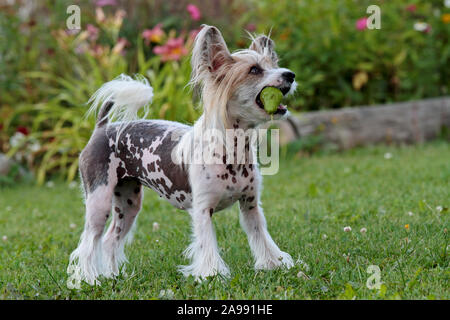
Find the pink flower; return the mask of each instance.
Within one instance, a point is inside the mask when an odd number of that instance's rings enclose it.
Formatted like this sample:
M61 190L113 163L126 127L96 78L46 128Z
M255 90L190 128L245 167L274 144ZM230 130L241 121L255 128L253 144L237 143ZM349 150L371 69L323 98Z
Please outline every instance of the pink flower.
M194 29L190 31L189 34L189 39L193 40L191 41L195 40L196 36L197 36L201 29Z
M125 50L124 52L125 47L129 45L129 43L127 39L125 38L119 38L117 42L114 47L113 46L112 52L118 54L124 54Z
M406 8L407 11L411 12L415 12L417 8L418 7L414 4L410 4L412 5L408 5Z
M188 51L184 44L183 38L179 37L180 38L172 38L167 41L165 45L161 46L156 46L153 50L154 53L161 56L161 60L164 61L177 61L183 56L187 55Z
M256 30L256 25L253 23L249 23L248 25L247 23L246 30L247 30L251 32L257 31Z
M98 37L99 33L99 29L94 26L95 25L89 24L88 23L87 28L88 36L89 40L94 41L96 41Z
M162 26L161 22L160 24L158 24L151 29L147 29L142 32L142 36L145 40L147 45L151 42L156 43L161 43L162 39L164 35L164 32L161 27Z
M97 0L95 4L97 7L101 7L110 5L113 6L117 6L117 1L115 0Z
M193 5L194 4L189 4L187 7L187 11L188 11L191 17L194 21L198 21L201 17L201 13L197 6Z
M367 21L368 21L367 17L365 17L358 19L356 22L356 29L360 31L362 31L366 29L367 27Z

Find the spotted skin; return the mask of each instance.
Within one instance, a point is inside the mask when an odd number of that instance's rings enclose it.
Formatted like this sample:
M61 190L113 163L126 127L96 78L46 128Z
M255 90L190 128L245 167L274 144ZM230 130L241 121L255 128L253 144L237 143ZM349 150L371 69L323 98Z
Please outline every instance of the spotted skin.
M134 178L142 184L154 190L163 198L167 200L176 207L182 209L190 209L192 201L191 189L186 168L181 165L174 164L170 154L179 141L172 141L172 134L181 135L190 129L190 127L174 122L159 120L132 121L121 133L117 142L117 133L120 128L120 123L113 123L95 131L89 143L82 153L80 160L80 173L86 182L85 186L86 194L94 191L96 187L116 181L119 187L123 179ZM109 175L111 171L116 173L111 182Z
M171 158L171 153L179 140L172 141L172 134L175 133L179 136L188 131L191 127L174 122L159 120L141 120L132 122L121 132L119 140L117 142L117 133L121 123L112 123L106 126L104 130L96 130L90 142L82 154L83 167L81 171L87 178L86 188L87 192L92 192L98 185L107 184L108 180L106 172L115 172L115 178L119 187L125 179L135 179L145 186L150 188L179 209L189 210L192 206L192 194L188 169L183 165L175 165ZM255 179L254 170L255 164L227 164L227 158L223 155L222 164L202 165L202 176L206 183L221 193L225 191L217 205L216 211L224 209L240 199L255 197L256 193L255 187L258 183ZM132 197L122 200L130 206L134 205ZM115 198L122 196L120 189L114 189ZM95 165L99 161L104 161L104 166ZM245 150L249 150L247 138ZM118 209L113 206L114 210Z
M130 178L121 180L120 186L116 185L112 202L113 209L113 217L103 239L103 250L105 251L106 267L106 275L118 275L120 266L122 264L126 261L123 251L124 244L126 237L130 238L130 232L138 214L141 209L143 195L142 194L142 185L137 179ZM128 204L128 200L132 200L132 204ZM134 191L139 188L139 193Z

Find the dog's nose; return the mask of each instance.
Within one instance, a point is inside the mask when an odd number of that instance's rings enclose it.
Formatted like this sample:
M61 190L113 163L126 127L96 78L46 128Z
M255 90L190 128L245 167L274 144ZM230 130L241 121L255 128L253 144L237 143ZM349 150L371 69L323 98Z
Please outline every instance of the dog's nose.
M291 72L284 72L283 74L282 72L282 77L287 81L290 83L294 83L295 73Z

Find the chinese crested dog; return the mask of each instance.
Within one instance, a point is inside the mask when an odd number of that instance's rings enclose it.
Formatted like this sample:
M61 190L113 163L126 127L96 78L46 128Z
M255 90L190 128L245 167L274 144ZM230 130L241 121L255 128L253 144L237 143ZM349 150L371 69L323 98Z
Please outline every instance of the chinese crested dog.
M162 120L136 120L138 110L143 107L147 108L152 99L153 89L144 77L134 79L124 75L103 85L91 98L91 112L99 108L96 128L79 158L80 172L85 198L86 212L84 229L78 246L71 255L67 271L69 275L68 286L78 288L81 281L96 285L100 276L110 278L119 274L121 266L127 262L123 246L132 239L132 230L142 204L144 186L152 189L176 207L188 211L192 219L192 241L185 253L190 265L179 267L184 276L192 275L197 279L219 274L228 277L229 270L219 253L212 221L212 214L239 202L241 224L246 233L255 262L255 269L269 269L293 266L293 260L289 254L280 250L269 234L260 201L261 183L262 177L256 161L256 147L246 132L274 118L281 119L287 115L287 107L281 104L273 115L267 114L260 99L260 92L267 86L279 88L284 96L293 93L296 87L295 74L287 69L279 67L273 41L266 36L252 37L250 48L230 53L219 30L212 26L204 25L195 40L191 61L192 68L191 85L199 88L204 112L193 126ZM192 154L200 154L201 161L192 161ZM111 214L112 218L106 233L104 229ZM228 139L230 129L237 134ZM120 120L113 123L110 119Z

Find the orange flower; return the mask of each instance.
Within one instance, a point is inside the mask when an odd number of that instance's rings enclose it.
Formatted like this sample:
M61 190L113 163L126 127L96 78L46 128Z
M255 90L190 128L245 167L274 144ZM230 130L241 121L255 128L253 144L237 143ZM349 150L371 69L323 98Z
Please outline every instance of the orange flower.
M409 230L409 226L410 228L409 224L407 224L404 226L406 230Z
M161 56L161 61L178 61L183 56L187 55L188 51L184 44L184 39L180 37L178 38L173 38L169 39L165 45L161 46L156 46L153 50L154 53Z
M450 23L450 14L446 13L448 14L443 14L441 18L443 22L447 24Z

